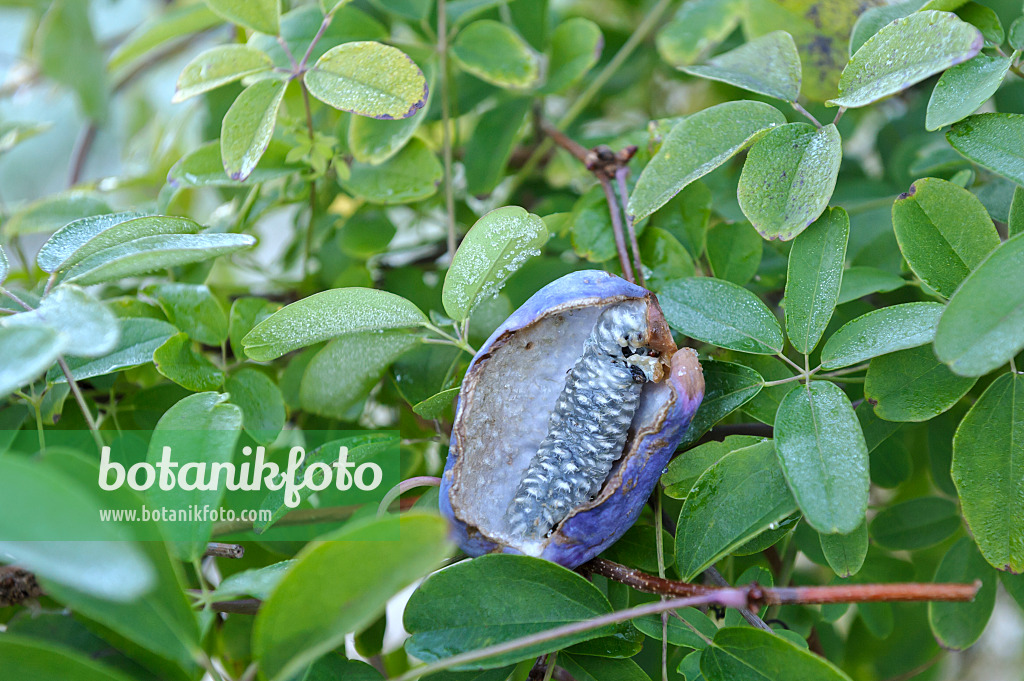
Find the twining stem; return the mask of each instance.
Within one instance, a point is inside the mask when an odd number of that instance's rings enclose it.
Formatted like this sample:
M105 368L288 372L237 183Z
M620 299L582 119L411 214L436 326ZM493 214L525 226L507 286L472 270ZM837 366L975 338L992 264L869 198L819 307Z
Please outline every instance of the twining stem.
M636 269L636 275L638 283L643 287L645 284L640 256L640 251L636 235L633 218L628 211L629 192L626 180L629 170L627 166L624 165L616 170L615 177L617 182L621 204L625 218L626 225L633 257L633 263Z
M449 103L449 84L447 54L447 40L448 36L446 12L446 0L438 0L437 11L437 45L441 86L441 109L445 196L447 224L447 245L449 262L455 255L456 245L454 190L452 183L452 136Z
M598 178L603 190L608 204L618 256L623 272L624 278L631 283L635 283L634 275L626 248L620 208L610 181L606 176L598 174Z
M746 607L759 607L763 605L914 601L956 601L963 602L972 600L982 584L977 580L972 584L932 583L855 584L836 586L763 587L755 584L744 587L710 586L660 578L604 559L596 558L580 567L583 571L604 576L628 585L642 592L676 597L718 593L726 595L728 600L736 597L735 591L746 594ZM714 603L728 607L736 607L725 603Z
M82 393L69 368L66 362L62 356L58 356L57 362L62 371L88 426L94 440L99 450L103 450L104 444L102 438L99 432L98 426L90 411Z
M743 609L738 611L748 623L757 628L767 631L771 631L771 628L757 613L747 609ZM713 566L706 570L704 574L709 581L716 586L725 587L730 586L726 579L722 576L718 569Z
M402 481L387 492L382 499L378 507L378 516L382 516L387 510L391 503L402 494L414 488L428 486L435 487L440 486L441 482L440 478L432 476L417 476Z
M658 572L660 578L664 579L666 575L663 550L662 489L660 483L655 490L655 518L656 548ZM668 653L668 612L663 612L661 616L662 628L662 656L661 661L662 681L668 681L667 661ZM664 600L664 595L660 598Z

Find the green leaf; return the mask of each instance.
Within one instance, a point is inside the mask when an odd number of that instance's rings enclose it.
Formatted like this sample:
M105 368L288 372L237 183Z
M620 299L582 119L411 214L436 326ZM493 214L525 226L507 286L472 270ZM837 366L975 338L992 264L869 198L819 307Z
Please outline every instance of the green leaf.
M826 103L847 108L861 107L900 91L950 67L974 57L983 45L983 37L977 29L950 13L938 11L921 11L893 21L865 42L852 57L842 73L839 83L839 96Z
M276 383L264 373L255 368L245 367L232 374L225 383L225 389L231 402L242 410L242 425L246 433L260 444L269 445L275 441L285 425L286 415L283 396Z
M709 639L713 638L718 629L714 621L706 614L694 608L682 608L676 612L680 618L669 617L667 621L667 638L670 645L702 650L707 644L701 634ZM645 635L657 641L663 640L662 618L658 615L650 615L632 620L633 624Z
M1007 57L993 57L983 54L979 54L972 59L948 69L938 80L928 103L925 128L929 131L933 131L956 122L972 114L994 94L1002 82L1011 65L1011 59Z
M527 96L503 100L493 109L483 114L478 121L473 134L466 143L464 161L467 185L467 191L475 196L490 194L501 181L511 156L516 141L533 100Z
M88 4L77 0L55 0L46 7L45 13L38 21L38 27L30 43L34 49L34 61L45 75L73 90L77 94L84 116L102 123L107 117L109 91L103 53L96 39L91 26Z
M657 531L655 527L645 524L637 523L630 528L617 540L601 554L605 558L644 571L654 573L658 573ZM671 535L663 529L662 532L663 550L662 566L671 567L674 563L674 555Z
M1020 573L1024 571L1024 482L1017 472L1024 461L1024 375L1008 373L998 377L985 391L964 418L957 430L953 442L952 476L960 498L964 518L985 559L997 569ZM1020 390L1021 400L1016 399Z
M1024 153L1022 145L1024 138L1024 114L984 113L970 116L954 125L946 134L949 144L962 155L980 165L1019 184L1024 183Z
M147 462L155 466L161 459L165 447L171 447L173 459L183 470L191 464L198 466L204 472L206 465L231 462L242 424L242 409L226 402L228 395L212 392L200 392L182 399L165 412L157 424L148 448ZM213 518L208 515L189 522L168 522L163 524L166 536L174 542L179 557L183 560L193 560L201 557L212 532ZM148 490L148 499L153 505L173 509L185 509L193 506L218 508L226 490L219 486L209 489L184 489L179 485L167 490L161 485L155 485ZM205 473L199 472L199 479L205 477Z
M179 102L249 76L269 71L273 64L269 57L262 51L241 44L232 44L213 47L199 54L186 65L178 79L172 102Z
M586 74L599 61L604 43L603 34L596 23L581 17L572 17L558 24L552 34L547 71L547 80L541 89L543 93L558 93L572 85Z
M970 583L980 579L981 587L974 599L966 603L938 602L929 603L928 611L929 623L934 634L945 650L964 650L974 644L982 634L992 614L996 598L997 572L985 562L970 538L963 537L945 555L939 565L934 578L935 583Z
M85 217L110 213L111 209L100 197L90 192L76 190L61 194L51 195L34 202L15 212L5 221L3 229L7 238L25 234L54 231L72 221Z
M176 328L161 320L146 318L127 318L120 320L120 337L116 347L107 354L93 359L77 358L68 358L66 361L74 379L79 381L111 373L123 369L141 365L153 361L154 351L178 332ZM51 371L47 378L50 382L62 383L67 381L63 373L59 369Z
M338 45L325 52L303 77L311 95L337 109L360 115L383 119L400 119L412 116L425 104L427 93L427 85L423 73L413 61L399 49L373 41L357 41Z
M598 588L581 576L553 563L537 558L512 555L486 555L473 560L461 562L428 578L410 598L404 614L404 626L413 636L406 642L406 651L418 659L428 662L612 612L612 606ZM578 642L614 633L618 627L611 625L605 627L530 646L455 668L464 669L499 667L542 655Z
M1024 188L1017 186L1014 189L1008 216L1008 236L1012 237L1024 232Z
M817 219L827 206L834 190L842 154L841 138L835 126L831 124L819 129L807 123L790 123L769 131L750 149L740 177L737 194L741 210L764 238L790 240Z
M654 227L665 230L674 236L687 250L693 259L699 259L705 250L707 230L710 218L712 195L706 184L700 181L696 181L688 185L651 217L650 224ZM644 235L649 231L645 228Z
M761 262L764 243L757 231L747 222L731 223L722 222L709 229L707 244L707 257L715 277L743 286L750 281L756 273ZM693 272L687 272L673 278L693 276ZM642 258L642 262L647 266L648 261Z
M773 31L750 41L733 50L716 56L699 66L683 66L679 69L692 75L724 82L757 93L787 101L795 101L799 95L802 76L800 58L792 37L786 31Z
M104 356L115 348L119 337L119 325L117 319L107 306L81 288L67 285L59 285L41 301L37 309L8 316L1 321L3 325L10 328L17 326L50 326L61 338L65 353L86 357Z
M616 249L607 201L600 186L594 186L576 201L569 219L571 226L571 243L576 254L592 262L606 262L616 256Z
M28 679L35 681L63 681L67 679L78 681L131 681L130 678L117 669L101 664L72 649L58 646L44 640L20 636L13 634L6 634L0 641L0 657L4 662L4 670L11 678Z
M272 140L252 174L244 181L233 180L224 172L219 139L202 146L180 159L171 169L168 174L168 183L174 187L191 187L214 186L240 187L258 184L308 170L309 167L297 162L288 162L287 156L292 147L284 142Z
M428 198L434 195L443 176L443 171L440 161L421 139L413 138L401 151L384 163L377 165L353 163L349 178L339 178L340 185L350 193L371 203L386 204L408 203Z
M260 609L254 625L252 648L263 674L274 681L289 679L307 664L343 643L347 633L360 631L383 613L388 600L409 584L433 570L451 553L446 522L437 515L407 513L348 525L307 545L287 574ZM454 567L432 578L444 582L442 576L458 568ZM415 594L406 610L407 624L415 598ZM400 531L402 541L393 540ZM475 565L477 561L461 565Z
M287 82L272 78L259 80L243 90L225 114L222 122L221 137L221 151L224 170L231 179L240 181L248 178L267 149L276 123L278 111L284 96Z
M244 596L249 596L266 600L294 564L296 560L285 560L260 568L253 568L237 572L225 578L212 593L210 597L216 600L226 600Z
M767 104L749 101L734 101L717 105L688 116L673 127L660 148L642 172L630 197L628 211L636 222L650 215L663 206L688 184L710 172L753 143L768 130L785 123L785 117L775 108Z
M827 660L773 633L750 627L726 627L718 631L712 643L701 654L700 669L707 681L737 681L741 679L755 681L850 681L848 676Z
M630 659L616 659L583 655L559 655L557 662L558 666L569 672L576 681L650 681L650 678L636 662Z
M21 143L47 131L52 128L52 124L48 123L31 123L10 121L0 122L0 155L2 155Z
M223 255L254 246L257 241L250 235L227 233L205 233L201 234L164 234L140 238L102 250L86 258L70 269L64 281L81 285L97 284L140 275L161 269L208 260Z
M941 304L933 302L916 302L889 306L869 312L845 324L827 340L821 352L821 362L824 369L835 369L853 365L878 356L927 344L933 340L940 316L945 308Z
M666 283L672 280L695 276L695 265L693 259L685 247L672 233L654 226L647 226L639 239L641 261L650 272L646 279L646 287L658 293ZM755 234L758 241L757 249L760 249L760 238ZM726 272L732 273L734 268L730 266ZM758 261L760 255L758 250Z
M764 381L757 372L742 365L712 360L701 361L705 385L704 397L684 436L683 444L694 442L720 420L753 398L760 390Z
M279 0L206 0L206 2L214 12L227 20L253 30L272 35L279 33L280 10Z
M950 300L938 323L935 341L935 355L951 367L955 373L967 376L981 376L1010 361L1024 346L1024 289L1009 282L1019 282L1024 275L1024 234L1018 234L1001 245L966 279Z
M870 7L858 17L850 35L849 56L854 55L864 43L881 29L896 19L902 18L922 9L939 9L948 10L944 7L927 7L931 4L926 0L905 0L901 2ZM956 4L956 0L949 4Z
M963 3L956 10L956 14L963 20L972 24L981 31L987 46L993 46L997 47L1003 43L1005 35L999 16L994 10L977 2L970 2Z
M350 119L347 136L349 151L357 162L375 165L385 162L399 152L407 144L424 120L425 116L414 116L397 120L380 119L363 116L357 116ZM430 108L430 93L433 89L436 67L434 60L425 60L424 65L424 76L428 91L427 99L424 104L425 110Z
M884 508L875 516L870 525L871 538L881 547L891 550L919 550L941 543L960 528L960 518L955 504L947 499L933 496L916 498Z
M736 0L691 0L682 4L671 21L662 27L656 36L656 45L659 54L664 61L673 66L680 66L693 63L732 33L739 23L741 13L745 8L743 3Z
M412 407L414 413L426 419L432 419L440 417L448 407L452 405L454 399L458 396L460 389L456 387L441 391L430 397L416 404Z
M457 322L467 319L478 304L496 295L507 280L531 257L538 255L549 236L543 221L537 216L517 206L509 206L490 211L476 222L466 235L455 254L445 278L442 293L442 300L446 314Z
M333 46L356 41L389 41L389 29L368 13L351 6L342 7L333 13L332 19L323 31L324 15L317 3L292 5L294 9L282 15L280 36L286 45L279 44L277 36L253 34L246 43L270 56L276 66L287 71L292 70L292 64L287 55L285 47L295 58L310 52L306 64L311 66Z
M153 352L153 361L158 372L178 384L192 391L208 391L218 389L224 382L224 373L204 355L195 349L192 342L185 333L179 333L169 338Z
M245 358L246 354L243 345L243 338L259 323L268 318L282 307L278 304L260 297L241 297L233 300L228 316L228 325L230 345L233 355L240 359Z
M892 216L893 226L900 249L913 271L930 287L945 297L951 296L961 282L999 243L999 236L985 207L973 193L950 182L935 178L927 178L914 182L909 191L901 196L893 203Z
M791 343L799 353L808 354L815 348L830 321L839 296L843 274L843 268L849 235L849 217L843 208L832 208L795 238L789 257L784 301L786 328Z
M516 89L526 89L538 84L541 77L543 60L520 35L507 25L493 20L478 20L460 30L451 48L451 55L465 71L493 85L500 87Z
M344 419L350 410L365 398L382 377L387 368L400 356L422 341L420 336L403 330L387 330L356 333L348 333L335 339L317 353L304 372L300 388L300 400L303 409L315 414Z
M820 532L847 534L854 531L863 522L868 503L869 481L868 453L862 429L846 394L832 382L811 381L805 385L791 391L779 407L775 425L775 445L787 481L808 523Z
M169 322L197 342L214 346L222 344L228 338L228 321L220 303L205 285L178 283L164 283L147 286L142 290L146 295L156 300L166 316Z
M768 308L750 291L729 282L705 277L697 277L674 281L664 286L659 297L666 319L674 329L695 339L725 348L756 354L774 354L782 351L784 340L778 321Z
M54 272L69 268L87 257L105 249L139 238L164 234L196 234L203 228L191 219L167 216L149 216L135 211L82 218L67 224L51 236L41 248L37 256L37 264L45 272Z
M1008 35L1008 41L1011 47L1015 50L1019 50L1024 49L1024 17L1019 17L1010 24Z
M955 405L973 386L977 379L955 375L946 365L936 359L931 347L926 345L877 357L871 361L867 373L864 389L865 398L874 406L875 413L881 418L892 421L910 421L915 422L929 420Z
M102 501L95 489L95 478L92 486L45 464L18 456L0 457L0 491L7 509L24 509L25 515L6 513L0 521L0 550L5 554L5 562L12 562L35 573L41 578L111 601L124 603L138 599L154 588L157 575L141 547L126 540L132 537L123 525L98 522ZM80 536L84 541L68 541Z
M866 557L868 548L868 530L866 520L850 534L819 534L822 552L829 565L838 577L847 578L857 573L862 566Z
M693 485L703 472L730 452L759 443L764 438L742 435L728 435L721 441L709 441L686 451L685 456L678 456L672 459L660 479L666 495L676 499L685 499Z
M259 361L270 361L296 349L312 345L341 335L420 327L429 323L426 317L412 302L395 294L374 289L353 287L323 291L288 305L258 324L243 338L242 343L249 358Z
M711 565L763 531L771 528L796 510L796 504L787 486L770 441L764 441L729 453L706 470L695 483L680 511L675 548L677 570L684 581L690 581Z
M842 304L855 300L874 293L893 291L906 285L907 281L896 275L874 267L857 266L849 268L844 272L839 297L837 303Z

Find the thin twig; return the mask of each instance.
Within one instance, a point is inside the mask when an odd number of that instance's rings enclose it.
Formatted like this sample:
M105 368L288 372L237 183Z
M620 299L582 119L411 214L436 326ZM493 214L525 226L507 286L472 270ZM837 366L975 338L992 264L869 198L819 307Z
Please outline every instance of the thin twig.
M819 129L823 127L821 123L808 111L798 103L794 101L790 102L791 106L799 113L806 117L813 123L815 127Z
M306 70L309 58L314 48L321 38L331 23L333 15L327 15L323 20L317 32L311 41L298 65L298 70L300 74Z
M316 191L316 177L312 176L309 182L309 206L310 212L308 228L305 237L303 266L305 277L310 275L310 264L317 202ZM300 80L300 87L303 97L308 134L312 151L315 137L310 99L308 91L304 82Z
M645 286L645 280L643 273L640 255L640 251L635 231L634 220L627 210L629 197L628 187L626 180L629 170L627 166L624 165L617 169L615 176L617 182L621 204L625 218L626 225L633 256L633 263L636 270L637 281L641 286Z
M449 84L447 54L447 32L446 0L438 0L437 7L437 45L441 86L441 107L445 197L447 228L447 245L449 262L453 259L456 249L456 234L454 196L454 189L452 183L452 158L453 154L449 99Z
M616 247L624 278L631 283L635 283L634 275L626 248L620 208L610 181L605 175L599 173L598 178L604 192L608 204Z
M95 122L90 120L83 129L75 144L72 154L67 184L69 188L78 184L86 161L90 152L98 130Z
M416 666L391 681L414 681L430 674L529 647L641 617L659 614L664 611L703 605L721 605L725 607L747 607L745 590L733 589L694 596L650 603L557 627L472 651L451 656L432 663Z
M748 623L757 628L767 631L772 631L770 626L756 613L749 610L741 610L740 613ZM728 582L713 565L704 572L706 578L715 585L721 587L726 587L730 586Z
M103 450L104 444L102 438L99 432L98 426L90 411L82 393L77 383L73 377L70 369L62 356L58 356L57 362L62 371L80 409L96 444L99 450Z
M410 490L418 487L429 486L435 487L440 486L442 480L438 477L430 476L417 476L402 481L387 492L382 499L378 507L378 516L384 515L391 503L402 494Z
M680 596L741 591L747 593L747 603L751 608L766 605L875 602L957 601L963 602L972 600L981 585L980 581L969 584L924 583L859 584L829 586L765 587L755 584L744 587L710 586L660 578L604 559L595 558L579 568L592 574L599 574L647 593Z

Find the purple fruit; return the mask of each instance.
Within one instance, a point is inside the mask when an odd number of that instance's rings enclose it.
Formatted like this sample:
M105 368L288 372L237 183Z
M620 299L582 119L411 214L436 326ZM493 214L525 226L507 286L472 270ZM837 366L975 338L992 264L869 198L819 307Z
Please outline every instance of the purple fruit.
M538 556L571 568L587 561L615 542L637 519L704 396L703 374L695 352L688 348L677 349L653 293L602 271L579 271L560 278L538 291L494 332L473 359L463 381L441 488L440 512L450 520L457 543L472 556L496 551Z

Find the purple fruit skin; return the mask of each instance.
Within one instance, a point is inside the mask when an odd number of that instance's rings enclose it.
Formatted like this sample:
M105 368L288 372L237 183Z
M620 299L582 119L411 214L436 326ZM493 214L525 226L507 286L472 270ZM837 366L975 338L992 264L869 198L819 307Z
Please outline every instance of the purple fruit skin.
M635 523L687 429L703 397L703 392L691 394L678 379L674 367L668 379L675 386L678 398L667 415L660 432L646 436L642 441L638 454L631 457L622 472L622 483L608 499L597 507L576 514L564 523L543 551L541 557L571 569L595 557L611 545ZM585 270L571 273L543 287L499 326L478 351L470 365L470 370L478 359L486 354L497 339L507 332L521 329L537 320L553 307L576 303L598 302L613 297L643 298L649 291L616 276L599 270ZM514 548L499 545L468 529L465 523L456 517L450 501L453 470L458 458L454 430L440 488L440 512L449 522L453 540L471 557L494 552L521 553Z

